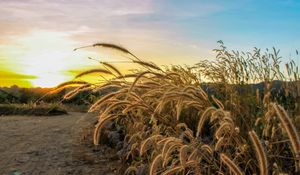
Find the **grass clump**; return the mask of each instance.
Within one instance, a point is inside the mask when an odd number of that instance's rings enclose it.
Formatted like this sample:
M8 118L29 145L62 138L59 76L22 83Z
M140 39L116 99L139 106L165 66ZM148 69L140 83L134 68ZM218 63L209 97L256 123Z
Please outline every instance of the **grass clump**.
M126 172L136 174L141 171L151 174L264 174L299 173L299 129L292 123L300 113L299 104L300 75L294 63L288 63L286 72L281 69L281 57L276 49L262 53L260 49L245 53L227 50L220 40L221 48L216 50L217 58L213 61L203 61L191 67L174 66L163 69L154 64L143 61L124 48L111 44L96 44L91 46L100 46L117 50L130 55L132 63L142 66L141 70L131 74L123 74L115 67L107 69L114 76L105 83L95 84L89 84L88 88L94 90L114 87L114 90L101 97L91 106L90 111L98 114L96 127L94 133L94 144L103 143L100 136L110 130L117 130L120 134L118 148L120 157L128 168ZM81 91L79 87L74 93Z

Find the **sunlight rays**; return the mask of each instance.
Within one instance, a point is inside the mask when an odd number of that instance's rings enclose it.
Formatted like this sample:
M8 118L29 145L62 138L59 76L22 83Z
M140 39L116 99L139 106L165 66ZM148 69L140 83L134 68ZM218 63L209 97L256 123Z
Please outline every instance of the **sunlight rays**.
M72 79L73 75L67 74L66 71L73 69L78 69L78 67L82 65L87 65L83 63L85 55L88 52L83 51L79 53L76 53L72 50L77 43L69 38L69 34L60 32L39 31L35 31L35 32L17 39L14 45L10 45L5 48L5 52L8 58L13 57L14 59L14 63L9 59L4 59L4 63L10 64L9 70L15 72L26 75L33 75L37 78L27 79L34 86L48 87L52 87L62 82ZM16 49L18 52L16 53Z

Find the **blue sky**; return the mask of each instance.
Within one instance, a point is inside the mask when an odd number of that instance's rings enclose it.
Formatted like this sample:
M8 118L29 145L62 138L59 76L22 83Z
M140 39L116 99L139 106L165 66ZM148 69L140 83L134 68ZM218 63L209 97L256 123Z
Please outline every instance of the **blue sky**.
M177 7L179 9L184 6L183 10L192 10L194 15L183 17L177 17L174 21L184 32L187 37L192 38L199 41L204 40L210 43L220 39L229 45L233 49L246 49L248 50L254 47L262 47L262 48L275 46L284 50L287 52L291 52L298 47L299 47L300 41L298 37L300 33L300 23L298 22L300 19L300 1L286 1L282 0L276 1L255 1L251 0L245 1L213 1L204 2L204 4L211 4L211 6L215 5L215 9L203 15L197 15L197 7L203 3L199 1L192 1L195 3L187 4L183 3L187 1L177 1L171 5Z
M109 42L121 45L129 49L145 60L153 61L160 65L167 64L195 64L201 59L211 59L215 57L212 50L218 46L217 41L222 39L229 49L250 51L253 47L270 48L274 46L281 49L281 55L287 60L293 57L299 65L299 58L295 54L295 50L300 48L300 1L292 0L276 0L272 1L262 0L210 0L112 0L0 0L0 12L5 15L0 15L0 67L2 72L27 75L32 78L39 75L41 80L60 72L56 79L61 81L69 79L66 72L92 66L93 63L87 61L85 57L92 56L105 61L122 59L120 55L102 50L85 50L78 53L71 52L73 48L97 42ZM61 66L56 66L58 61L62 62ZM47 61L47 66L41 65ZM2 85L4 81L2 77Z

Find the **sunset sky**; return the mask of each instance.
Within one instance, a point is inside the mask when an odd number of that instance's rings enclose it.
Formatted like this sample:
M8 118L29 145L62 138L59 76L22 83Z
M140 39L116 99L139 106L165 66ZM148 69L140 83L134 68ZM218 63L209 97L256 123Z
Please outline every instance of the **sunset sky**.
M299 65L299 57L295 56L295 50L300 48L300 1L294 0L215 0L71 0L0 0L0 86L10 86L14 84L25 87L31 87L35 86L48 87L54 86L64 81L71 80L74 75L80 71L99 66L96 62L86 58L91 57L103 61L113 61L126 60L124 55L103 49L84 49L73 52L74 48L100 42L107 42L117 44L127 48L144 60L152 61L159 65L178 64L187 64L192 65L202 59L214 59L214 54L211 50L219 46L216 41L223 40L230 49L239 50L250 50L254 47L265 48L274 46L281 49L281 54L287 61L293 57ZM124 70L131 68L120 64L116 65Z

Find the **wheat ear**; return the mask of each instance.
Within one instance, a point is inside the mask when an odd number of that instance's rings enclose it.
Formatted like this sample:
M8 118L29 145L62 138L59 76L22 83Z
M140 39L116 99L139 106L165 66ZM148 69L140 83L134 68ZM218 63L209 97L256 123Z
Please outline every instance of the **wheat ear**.
M79 92L84 91L88 89L90 89L91 84L90 86L90 84L86 84L81 86L80 86L69 92L65 95L64 95L63 99L66 100L68 100L72 98L78 94Z
M293 150L296 160L295 159L296 167L296 171L298 172L300 167L300 163L299 159L300 153L300 141L299 136L296 129L288 115L284 109L284 108L278 105L274 104L272 104L278 116L283 127L287 133L292 145Z
M203 150L207 152L212 155L213 154L213 150L212 149L209 145L205 144L203 146L202 144L200 148L202 149L200 150Z
M138 81L139 79L143 77L147 74L151 72L147 71L146 71L141 73L135 78L135 79L131 85L128 92L131 92L135 85Z
M90 84L88 82L82 81L70 81L62 83L55 87L57 88L54 89L58 89L69 85L81 85Z
M124 175L128 175L132 173L133 171L135 175L136 173L137 175L138 170L135 166L131 166L127 168L124 174Z
M163 154L164 161L163 162L163 166L164 168L167 164L169 159L171 158L172 160L172 157L170 156L172 152L173 152L179 148L180 148L181 145L179 144L172 144L168 149L165 154Z
M168 170L163 172L162 175L173 175L181 171L182 169L183 171L183 167L181 166L176 166L170 169L168 169Z
M97 43L92 45L80 47L79 48L75 48L74 51L78 50L79 49L90 47L102 47L111 49L115 50L128 54L132 56L138 60L139 60L137 56L136 56L128 50L125 48L114 44L108 43Z
M220 157L222 162L223 162L229 167L230 171L234 173L236 175L243 175L242 171L240 169L230 158L225 155L226 154L221 153Z
M100 62L100 63L114 71L114 72L118 74L118 76L123 76L121 72L114 66L113 65L106 62Z
M118 94L122 92L120 91L116 92L110 93L102 97L91 106L88 112L92 112L97 109L97 107L101 105L102 103Z
M225 142L226 141L224 137L220 137L216 143L214 147L214 150L217 151L223 146L224 146Z
M113 74L109 71L105 69L90 69L92 70L88 70L81 73L75 76L75 78L77 78L90 74L94 73L98 73L111 74L109 75Z
M98 145L99 143L101 132L101 130L104 125L107 121L112 120L118 117L117 115L108 115L108 116L99 121L98 125L97 123L95 130L94 128L94 133L93 137L94 145Z
M216 139L218 139L223 136L227 134L227 133L231 134L234 129L234 127L232 123L228 122L223 122L217 130L216 129L215 135Z
M179 156L181 165L184 167L186 166L186 161L188 157L187 158L187 153L189 149L189 146L187 145L185 145L181 147L179 151Z
M201 116L200 119L198 123L196 137L200 137L199 136L201 133L202 128L204 124L204 123L211 113L213 111L217 109L214 107L210 107L206 109Z
M224 105L216 98L212 95L212 100L216 103L219 108L224 110Z
M153 142L154 139L156 141L163 138L163 136L159 134L156 135L154 135L148 138L141 143L140 152L140 156L142 156L149 148L149 144L150 146Z
M257 135L254 131L250 131L249 133L250 137L255 149L256 155L258 159L260 172L261 175L268 175L268 163L266 155L266 152L265 152L263 147Z
M153 63L151 63L143 61L136 61L134 60L133 62L141 65L144 66L152 68L152 69L161 70L161 68L160 68L156 65Z
M160 155L157 155L154 159L151 164L150 169L149 175L156 175L157 169L163 160L163 158L162 154L158 154Z

